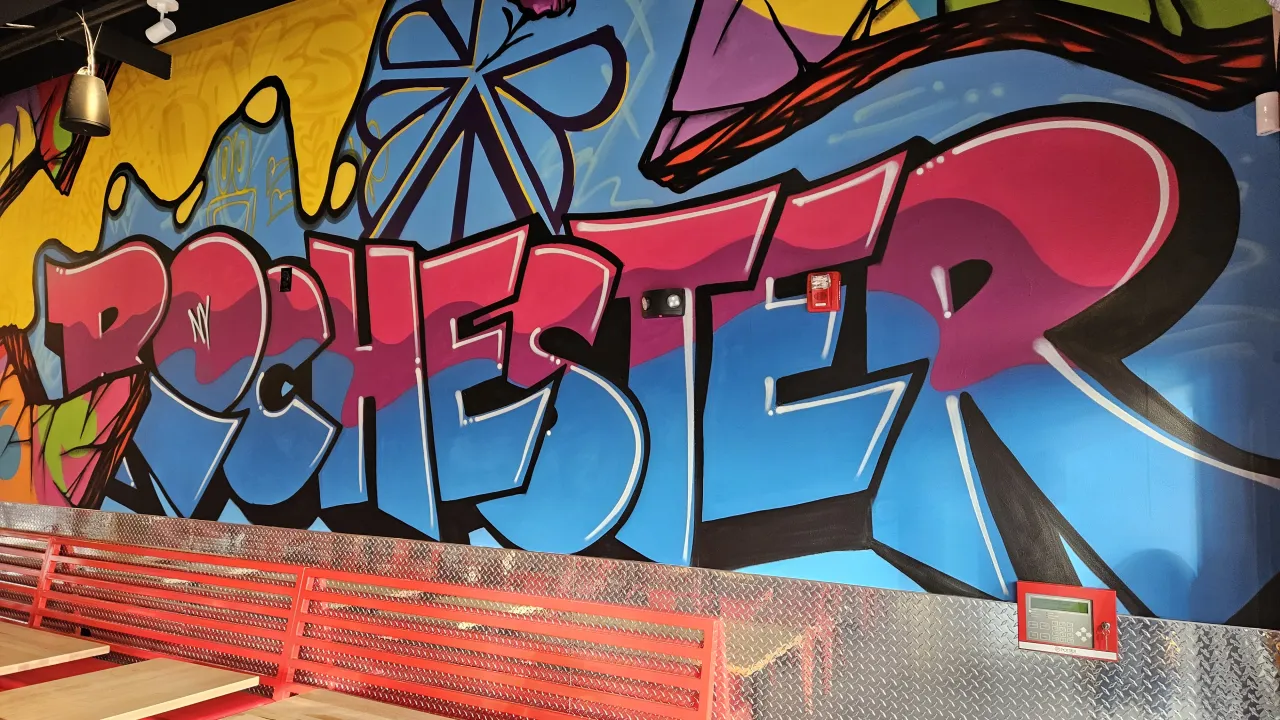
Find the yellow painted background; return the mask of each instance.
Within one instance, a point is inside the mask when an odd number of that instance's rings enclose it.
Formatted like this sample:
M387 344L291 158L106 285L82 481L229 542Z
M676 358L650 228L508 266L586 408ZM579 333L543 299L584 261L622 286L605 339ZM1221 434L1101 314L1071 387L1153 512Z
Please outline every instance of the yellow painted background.
M336 143L358 91L382 3L376 0L310 0L304 10L288 4L163 46L173 57L172 79L164 81L123 65L110 94L113 130L110 136L90 142L70 195L60 195L43 173L32 180L0 218L0 324L28 325L34 310L32 279L35 252L44 241L55 238L77 252L97 246L109 178L120 163L129 162L157 196L165 201L178 198L195 179L218 126L231 116L257 83L270 75L280 76L289 94L296 146L301 207L309 214L319 209ZM7 131L21 135L22 127Z

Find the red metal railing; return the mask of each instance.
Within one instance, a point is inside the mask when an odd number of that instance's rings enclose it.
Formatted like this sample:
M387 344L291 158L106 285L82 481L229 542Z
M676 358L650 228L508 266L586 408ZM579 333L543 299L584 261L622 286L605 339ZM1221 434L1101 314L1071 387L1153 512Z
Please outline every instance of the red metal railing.
M709 720L713 682L720 662L719 620L711 617L309 567L0 530L0 619L109 642L114 653L140 658L171 657L258 674L264 687L276 698L317 685L434 709L479 708L499 715L532 718L670 718L674 720Z

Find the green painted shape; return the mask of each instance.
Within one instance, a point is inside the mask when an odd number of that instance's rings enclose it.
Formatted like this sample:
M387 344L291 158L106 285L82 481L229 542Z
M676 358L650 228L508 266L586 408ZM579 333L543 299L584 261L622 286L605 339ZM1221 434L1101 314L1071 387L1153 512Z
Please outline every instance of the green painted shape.
M944 12L954 11L1001 1L1002 0L946 0Z
M61 123L62 115L62 108L59 107L55 120L53 138L55 148L61 152L65 152L70 146L74 138L71 133L63 128Z
M1150 3L1146 0L1057 0L1057 1L1091 8L1147 22L1151 22Z
M1270 15L1270 9L1264 0L1175 0L1181 3L1192 22L1203 28L1223 28L1243 24Z
M1173 3L1178 0L1156 0L1160 20L1167 30L1176 35L1182 35L1183 30L1182 21Z
M90 403L90 392L80 396L68 399L57 405L38 407L36 413L36 431L41 443L41 458L45 463L55 484L64 494L68 492L62 461L63 457L82 458L90 452L99 432L97 418Z

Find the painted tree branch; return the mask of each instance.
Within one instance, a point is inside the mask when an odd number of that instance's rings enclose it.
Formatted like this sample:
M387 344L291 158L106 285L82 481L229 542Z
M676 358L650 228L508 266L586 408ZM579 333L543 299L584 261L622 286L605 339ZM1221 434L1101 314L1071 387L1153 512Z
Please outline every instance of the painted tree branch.
M838 106L898 72L955 57L1002 50L1028 49L1048 53L1123 76L1212 111L1239 108L1275 86L1270 17L1229 28L1211 30L1189 27L1182 37L1173 35L1157 23L1148 23L1067 3L1008 0L949 13L868 38L850 40L821 61L808 65L791 82L673 148L654 157L657 132L640 170L652 180L681 192L790 136Z

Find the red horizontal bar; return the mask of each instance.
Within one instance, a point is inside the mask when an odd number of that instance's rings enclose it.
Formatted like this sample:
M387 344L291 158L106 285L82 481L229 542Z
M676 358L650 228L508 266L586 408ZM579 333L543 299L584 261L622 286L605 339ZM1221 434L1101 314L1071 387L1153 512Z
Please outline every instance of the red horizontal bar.
M7 573L37 578L41 576L42 572L42 568L29 568L24 566L8 565L0 564L0 574Z
M44 549L38 550L17 547L0 544L0 555L7 555L19 557L27 557L40 560L43 560L46 551Z
M679 627L694 630L705 630L711 626L705 622L714 618L611 604L532 595L513 592L406 579L384 577L317 568L308 570L308 575L313 578L454 596L478 600L525 606L534 606L552 610L596 616L605 619L623 619L663 626Z
M64 613L60 611L44 608L39 612L43 617L61 620L72 624L133 635L153 640L198 648L210 651L256 659L272 663L279 663L283 660L280 655L219 641L122 624L85 615ZM171 655L178 658L183 656Z
M366 597L348 596L313 590L303 590L304 599L318 600L335 604L373 608L408 615L415 615L450 621L483 625L598 644L611 644L616 646L701 660L704 654L700 646L686 641L668 640L607 628L557 623L531 618L488 615L469 609L452 610L431 605L416 605ZM312 613L304 607L304 613L309 617L322 617Z
M181 624L187 623L212 629L254 637L263 637L283 642L286 632L268 629L241 623L235 623L138 605L110 601L57 591L50 588L44 593L47 598L81 606L94 608L110 612L132 615Z
M0 586L0 590L15 592L23 592L34 593L39 589L34 585L28 585L16 582L10 579L0 577ZM0 569L0 576L4 575L4 571ZM40 579L37 573L36 578Z
M90 540L82 538L58 536L56 540L59 544L69 547L85 548L117 553L136 557L175 560L240 569L245 568L296 576L301 570L300 566L243 558L165 549L136 545L127 545Z
M230 578L174 569L135 565L95 559L56 555L52 560L57 564L69 564L160 578L181 580L219 587L228 587L287 597L292 595L293 587L259 583L238 578ZM63 577L76 577L55 572L52 577L56 579Z
M327 649L342 654L351 655L359 659L371 659L481 681L511 686L587 702L609 705L638 712L655 714L672 713L683 716L694 709L625 695L614 694L541 679L515 673L498 671L404 655L400 655L373 649L304 637L299 640L299 647ZM366 673L370 678L382 679L381 674Z
M26 603L26 604L15 601L0 598L0 608L4 608L17 611L30 612L35 604L32 603Z
M624 664L611 659L592 660L563 651L544 651L504 645L494 642L457 638L442 634L324 616L308 615L307 623L313 626L335 628L364 633L370 633L401 640L431 644L525 660L603 674L613 674L621 677L663 685L671 685L697 691L702 685L700 675L682 675ZM311 638L301 637L298 642L308 643Z
M242 612L264 615L287 621L291 609L239 601L208 597L191 593L152 587L144 585L136 585L84 576L63 574L55 577L54 582L86 586L105 590L124 592L138 595Z

